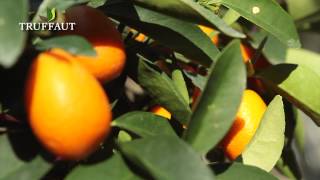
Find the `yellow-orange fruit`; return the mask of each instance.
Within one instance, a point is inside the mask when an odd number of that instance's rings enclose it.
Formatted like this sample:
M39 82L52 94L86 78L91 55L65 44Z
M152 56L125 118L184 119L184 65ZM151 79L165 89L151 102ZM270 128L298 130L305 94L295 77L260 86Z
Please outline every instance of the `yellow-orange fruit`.
M245 90L242 99L239 109L237 113L236 118L231 128L228 133L223 140L222 144L225 154L232 160L236 159L242 152L250 141L254 135L259 125L267 106L259 95L255 92L251 90Z
M164 108L160 106L156 105L158 106L154 106L151 110L151 112L159 116L166 118L170 120L171 118L171 113Z
M251 59L253 55L253 51L248 47L245 45L241 43L240 45L240 49L241 51L242 57L245 63L248 63Z
M78 35L82 36L88 40L93 46L97 53L97 56L94 57L79 55L73 57L78 61L92 73L95 77L101 81L108 81L112 80L120 75L124 67L126 58L124 47L122 40L121 35L107 16L106 16L100 11L96 9L86 6L77 6L67 9L65 15L66 22L75 22L76 24L75 29L64 32L61 34L70 35Z
M137 37L136 35L134 39L137 41L142 43L143 42L147 39L147 35L146 37L143 33L140 33L134 29L130 28L130 31L135 34L137 34Z
M215 33L215 30L209 27L202 25L198 25L199 28L208 36L209 36L214 44L217 45L219 44L219 38L217 34L213 35L211 34Z
M54 49L50 51L42 53L35 59L31 67L26 84L25 98L26 100L26 109L31 128L38 139L47 149L61 159L70 160L79 160L84 158L97 149L108 133L109 133L112 114L108 99L103 89L95 78L77 62L70 58L71 55L62 50Z
M254 55L256 50L254 49L250 46L246 45L242 43L241 43L240 47L242 56L245 63L247 63L252 59ZM271 65L265 58L262 54L260 58L255 61L253 65L255 69L262 69L267 67Z

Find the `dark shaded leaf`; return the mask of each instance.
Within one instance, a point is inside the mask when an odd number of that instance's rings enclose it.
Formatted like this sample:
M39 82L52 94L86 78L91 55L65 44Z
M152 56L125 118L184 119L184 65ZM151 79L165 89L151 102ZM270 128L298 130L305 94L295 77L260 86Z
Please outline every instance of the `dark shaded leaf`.
M219 53L219 51L212 42L208 36L207 36L194 24L179 20L163 14L159 13L137 6L133 6L129 1L125 1L109 0L104 10L108 15L128 25L161 43L193 60L194 61L206 66L209 66L216 58Z
M224 33L230 36L244 39L245 35L233 29L224 22L218 15L214 14L214 12L207 9L203 7L199 4L191 0L164 0L160 1L154 0L135 0L136 3L143 6L172 16L177 18L181 18L184 20L200 24L204 23L207 24L211 24Z
M162 117L152 114L154 113L146 112L140 112L136 111L138 112L132 112L126 113L126 114L119 117L112 122L112 126L121 128L132 132L142 137L146 137L160 135L175 135L175 133L172 128L168 122L168 120Z
M146 138L141 139L129 142L120 144L120 149L123 154L132 162L146 170L156 179L177 180L177 179L190 180L213 180L214 176L210 169L206 165L200 158L193 149L184 142L178 138L174 136L165 136L157 136Z
M36 48L40 50L47 50L53 48L61 48L73 54L85 55L90 56L95 56L96 54L95 50L94 50L92 45L84 38L80 36L73 35L70 35L66 36L56 37L46 40L39 41L36 45Z
M39 179L43 176L48 172L51 165L39 156L37 156L32 159L28 161L21 160L15 153L11 146L9 139L7 135L1 135L0 138L0 147L1 151L0 156L0 179L3 180L20 180Z
M261 169L257 168L257 167L245 165L237 162L232 163L234 164L221 164L213 165L212 167L217 175L217 179L222 180L233 180L237 179L242 180L277 180L277 178Z
M66 180L86 180L90 179L99 180L105 179L124 180L137 180L141 179L130 170L122 158L120 154L116 153L109 159L99 163L90 165L81 165L76 167L66 178Z

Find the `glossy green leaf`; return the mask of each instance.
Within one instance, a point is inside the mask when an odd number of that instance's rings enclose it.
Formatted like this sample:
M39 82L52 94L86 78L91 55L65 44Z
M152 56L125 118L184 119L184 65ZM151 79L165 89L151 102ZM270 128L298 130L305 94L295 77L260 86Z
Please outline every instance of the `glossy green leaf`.
M61 48L73 54L85 55L90 56L95 56L96 54L95 50L94 50L92 45L84 38L80 36L73 35L69 35L67 36L56 37L49 39L40 41L36 44L36 48L39 50L47 50L53 48Z
M286 51L288 48L288 47L275 37L271 35L265 31L263 30L259 30L261 31L254 32L250 34L250 38L254 41L251 42L252 47L258 48L261 43L262 43L263 39L267 37L267 40L262 50L263 53L267 60L272 64L276 64L283 63L285 59L286 55Z
M320 91L316 91L320 86L320 76L307 67L301 65L287 64L280 64L269 68L262 72L259 76L263 81L263 82L269 86L289 101L295 105L303 111L314 120L317 125L320 125L320 101L315 100L320 98Z
M205 88L206 83L208 79L208 77L207 76L203 76L198 74L193 74L186 72L185 71L185 75L191 80L193 84L202 90Z
M140 59L138 70L138 79L139 83L143 86L150 96L153 97L156 103L166 108L172 115L175 119L179 120L182 124L186 124L190 115L191 115L191 110L188 103L184 99L171 79L164 73L160 73L153 69Z
M189 96L187 86L182 73L180 70L177 69L172 72L172 79L176 86L178 90L184 99L186 103L189 103Z
M130 134L123 130L120 130L118 134L118 136L117 140L120 142L127 142L132 140L132 138Z
M300 65L302 65L310 69L316 73L320 76L320 54L308 50L302 49L288 49L286 55L285 62L288 63Z
M11 144L7 135L1 135L0 138L0 147L1 151L0 156L0 180L20 180L39 179L45 175L49 170L51 166L49 166L51 165L39 156L37 156L27 161L25 161L21 159L16 155L14 150L11 146Z
M271 174L265 171L253 166L246 165L236 162L235 162L231 164L217 164L212 166L212 167L217 175L217 179L222 180L233 180L237 179L242 180L276 180L278 179Z
M220 52L219 51L208 37L194 24L173 18L169 16L146 9L138 6L134 6L128 1L122 2L124 3L112 4L115 0L109 0L106 4L110 3L111 5L105 7L104 11L111 17L116 19L130 26L144 34L154 39L170 48L199 63L206 66L210 66L213 60L215 60L217 56Z
M27 21L28 13L28 0L14 0L16 1L8 0L1 0L0 3L0 65L7 68L12 67L16 62L23 51L25 45L27 33L20 29L19 24Z
M283 104L281 96L278 95L272 100L267 109L253 138L246 148L242 154L242 158L244 164L256 166L269 172L274 167L281 155L284 146L284 142L285 136L284 137L285 125L285 117Z
M141 179L130 170L122 158L120 154L116 153L111 158L101 162L95 164L81 165L77 166L66 178L66 180L85 180L92 179L96 180L103 179L126 180L137 180Z
M240 41L234 41L225 48L214 67L210 75L205 89L191 118L191 120L186 131L185 138L187 142L191 144L196 151L202 154L206 153L218 143L220 142L231 126L240 103L243 91L244 91L246 82L246 76L245 69L240 52Z
M156 0L135 0L136 3L140 5L162 12L166 14L169 14L176 18L181 18L187 21L196 22L194 23L203 24L201 23L211 24L224 33L228 35L234 37L243 38L246 36L245 35L239 32L238 32L230 27L212 11L209 10L203 7L199 4L194 1L190 0L164 0L160 1Z
M175 135L175 133L169 123L168 120L160 116L154 115L153 113L147 112L142 112L135 111L137 112L130 112L123 115L119 117L112 122L112 126L121 128L132 132L142 137L146 137L160 135Z
M223 20L229 25L231 25L235 22L241 17L240 14L232 9L229 9L223 17Z
M161 135L137 140L125 143L120 143L120 149L123 154L131 161L135 164L139 166L149 172L153 178L157 179L176 180L180 179L187 180L214 180L214 175L193 149L184 142L178 138L174 136L165 136Z
M242 1L236 0L221 0L221 3L227 7L232 9L239 13L240 15L259 26L267 31L271 34L278 38L283 43L290 47L301 47L299 39L295 26L291 17L276 1L266 0L240 0Z

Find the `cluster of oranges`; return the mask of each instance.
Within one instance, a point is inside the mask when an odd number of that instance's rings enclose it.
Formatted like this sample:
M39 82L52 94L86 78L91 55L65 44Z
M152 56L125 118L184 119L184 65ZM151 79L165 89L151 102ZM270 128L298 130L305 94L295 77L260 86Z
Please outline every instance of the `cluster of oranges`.
M93 57L81 55L74 55L62 49L55 48L45 52L40 53L33 62L27 79L25 96L26 102L26 109L32 130L41 143L51 152L61 159L70 160L79 160L84 158L97 149L109 133L112 116L111 108L108 99L108 97L100 83L109 81L117 77L122 72L125 62L126 57L123 43L120 34L109 19L101 12L93 8L86 6L77 6L66 10L65 16L66 22L76 22L76 27L74 31L65 32L59 35L78 35L87 39L93 46L97 55Z
M40 53L33 62L27 79L25 96L27 112L31 127L34 133L41 143L51 152L56 155L61 159L72 160L79 160L85 158L94 151L109 133L112 114L107 95L100 84L112 80L120 75L123 69L126 57L123 43L120 34L115 28L111 21L101 12L93 8L85 6L77 6L66 10L65 16L66 22L76 22L76 30L64 32L59 35L78 35L87 39L93 46L97 55L93 57L81 55L74 55L61 49L55 48L45 52ZM221 143L226 155L233 160L238 157L252 138L259 125L261 119L266 109L266 105L262 99L255 91L245 89L239 109L234 122L230 130ZM213 29L203 26L198 27L211 38L214 44L218 44L219 40L218 36ZM155 106L150 111L171 120L171 113L161 106ZM252 57L252 53L251 49L241 43L241 52L245 63L248 63ZM137 40L141 41L146 38L142 33Z
M256 131L259 126L260 122L267 107L265 103L258 93L252 90L248 89L244 91L242 98L241 103L232 126L222 141L221 145L226 155L229 159L234 160L242 153L253 137ZM254 55L254 50L248 46L241 44L240 48L243 60L246 65L252 65L250 62ZM199 27L211 40L215 45L219 45L219 37L215 30L211 28L205 26L199 25ZM155 106L150 110L155 114L163 117L171 120L171 114L163 107L159 106ZM262 68L267 66L265 60L261 60L255 64L253 68ZM192 98L194 102L201 92L199 88L196 88ZM254 79L249 79L249 81L254 81ZM254 83L260 83L255 81Z

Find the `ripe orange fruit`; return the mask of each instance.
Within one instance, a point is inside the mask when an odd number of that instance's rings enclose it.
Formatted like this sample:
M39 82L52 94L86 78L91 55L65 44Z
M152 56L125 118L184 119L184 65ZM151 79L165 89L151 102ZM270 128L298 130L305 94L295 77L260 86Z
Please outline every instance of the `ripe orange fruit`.
M242 56L245 63L248 63L253 57L255 53L255 49L254 49L251 47L242 43L241 43L240 47ZM266 57L262 56L260 58L255 61L253 65L255 69L262 69L267 67L271 65L265 58Z
M141 42L141 43L146 41L147 37L147 36L142 33L141 33L134 29L130 28L129 31L135 35L136 35L134 39L139 42Z
M202 25L198 25L199 28L208 36L209 36L212 41L215 45L218 45L219 43L219 38L217 34L213 35L215 32L215 30L209 27Z
M241 42L240 47L241 53L244 63L248 65L253 67L250 61L253 57L255 52L254 53L254 49L249 46L246 45L242 43ZM214 44L217 45L219 44L219 37L216 33L214 36L215 30L209 27L201 25L199 25L199 28L208 36L209 36ZM254 65L254 68L260 68L260 69L269 65L269 64L264 58L260 58Z
M237 113L236 118L231 128L228 133L223 140L222 144L225 154L232 160L236 159L242 152L250 141L254 135L256 131L259 126L260 122L267 107L261 97L255 92L251 90L245 90L242 99L239 109Z
M50 151L61 159L72 160L79 160L84 158L97 149L99 145L110 131L110 126L112 114L108 99L103 89L95 78L77 62L70 58L71 55L62 50L54 49L53 50L42 53L35 59L31 67L26 84L25 99L26 97L26 109L32 130L41 143Z
M124 47L122 40L121 35L107 16L106 16L100 11L96 9L86 6L77 6L68 9L65 14L66 22L75 22L76 24L74 31L71 30L61 33L67 35L79 35L85 38L93 45L95 50L96 50L97 56L93 57L80 55L73 57L87 68L95 77L101 81L109 81L118 77L121 73L124 67L126 58Z
M139 42L144 42L146 39L147 37L143 34L141 33L140 32L136 38L135 36L135 40Z
M247 46L241 43L240 45L240 49L241 51L242 57L245 63L246 63L250 62L248 61L251 60L254 54L253 50L251 49Z
M170 120L171 118L171 113L164 108L158 105L156 106L154 106L150 111L155 114L162 117L166 118Z

